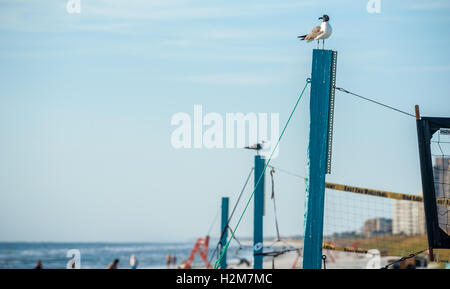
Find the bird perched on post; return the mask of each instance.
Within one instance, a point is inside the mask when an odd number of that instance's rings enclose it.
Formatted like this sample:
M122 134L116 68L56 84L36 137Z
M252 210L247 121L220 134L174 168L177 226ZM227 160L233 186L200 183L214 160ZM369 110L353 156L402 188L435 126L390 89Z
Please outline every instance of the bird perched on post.
M264 141L260 142L262 143L258 143L251 146L247 146L243 148L245 149L256 150L258 155L259 153L259 151L263 149L263 147Z
M298 36L301 40L305 40L308 42L310 42L314 40L317 40L317 47L319 50L319 42L321 39L323 44L322 49L324 49L324 40L330 37L332 33L332 28L330 24L329 23L329 19L330 19L328 15L322 15L324 16L317 18L322 21L321 25L315 27L312 31L312 32L306 35Z

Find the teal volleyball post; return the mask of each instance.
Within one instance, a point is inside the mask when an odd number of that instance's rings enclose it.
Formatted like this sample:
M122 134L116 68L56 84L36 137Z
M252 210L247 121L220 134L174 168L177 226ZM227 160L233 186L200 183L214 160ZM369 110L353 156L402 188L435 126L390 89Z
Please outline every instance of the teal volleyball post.
M310 98L310 127L308 157L309 157L309 176L307 180L305 218L303 249L303 269L320 269L322 264L322 253L323 231L325 186L325 174L330 171L331 145L332 120L334 101L334 90L335 74L336 52L329 50L324 50L314 49L313 53Z
M221 241L220 239L221 248L224 248L227 242L228 233L227 235L228 230L227 226L228 226L229 203L229 198L227 197L222 197L221 206L221 229L220 233L222 236ZM225 251L221 260L220 261L220 268L222 269L226 269L227 267L227 252Z
M253 248L254 258L253 269L263 269L263 256L261 255L263 252L263 226L264 204L265 173L264 172L265 163L265 159L258 155L256 155L255 158L254 183L255 181L254 204L254 221L253 244Z

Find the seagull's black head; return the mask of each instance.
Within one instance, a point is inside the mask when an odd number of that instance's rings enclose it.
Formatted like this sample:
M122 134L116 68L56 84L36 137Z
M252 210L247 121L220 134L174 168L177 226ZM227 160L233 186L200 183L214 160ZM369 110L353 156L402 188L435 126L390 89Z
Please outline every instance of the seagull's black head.
M317 18L324 21L322 22L326 22L330 20L328 19L330 19L328 15L322 15L324 16Z

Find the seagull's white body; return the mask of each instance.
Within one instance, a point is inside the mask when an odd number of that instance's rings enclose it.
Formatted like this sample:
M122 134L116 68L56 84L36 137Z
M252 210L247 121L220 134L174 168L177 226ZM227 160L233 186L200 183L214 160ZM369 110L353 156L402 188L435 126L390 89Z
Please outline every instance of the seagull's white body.
M320 31L322 33L318 35L314 40L317 40L326 39L330 37L332 33L332 28L328 21L324 22L322 22L320 26ZM313 41L311 40L306 41L308 42Z
M332 28L329 22L330 19L328 15L324 15L318 19L322 19L322 23L319 25L313 28L311 32L308 34L298 36L301 40L305 40L306 42L310 42L314 40L318 42L318 49L319 47L319 41L322 40L322 49L324 49L324 40L329 38L331 36L332 32Z

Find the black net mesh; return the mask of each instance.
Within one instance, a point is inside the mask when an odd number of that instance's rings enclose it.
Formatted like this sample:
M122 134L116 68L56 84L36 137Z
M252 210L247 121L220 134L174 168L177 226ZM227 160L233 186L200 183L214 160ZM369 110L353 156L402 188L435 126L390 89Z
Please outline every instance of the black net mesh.
M438 220L439 226L447 235L450 235L450 216L448 202L450 199L450 129L441 129L435 133L431 141L431 151L433 159L433 176L437 205Z

